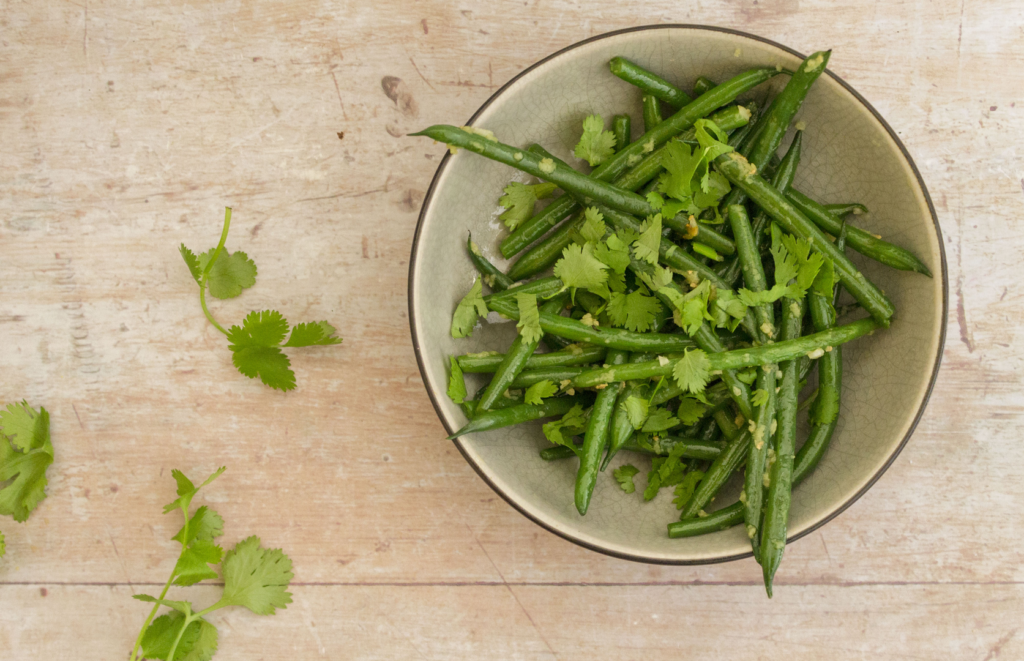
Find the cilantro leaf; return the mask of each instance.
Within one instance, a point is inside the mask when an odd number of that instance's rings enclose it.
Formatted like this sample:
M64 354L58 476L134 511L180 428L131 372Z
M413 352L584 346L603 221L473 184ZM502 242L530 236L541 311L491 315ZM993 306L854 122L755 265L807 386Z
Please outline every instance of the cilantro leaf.
M604 119L599 115L589 115L583 122L583 133L573 152L576 157L587 161L591 167L598 165L613 155L616 142L614 132L604 130Z
M757 368L749 368L747 369L736 372L736 378L746 384L749 385L753 384L757 376Z
M707 406L692 396L685 396L680 398L680 404L678 408L677 415L681 423L685 425L694 425L702 419L707 410Z
M622 490L628 494L634 493L636 488L633 480L634 476L639 473L639 469L630 464L626 464L613 470L613 475Z
M642 290L638 290L628 294L612 293L607 306L607 312L612 324L636 332L646 332L654 329L656 322L656 317L662 306L659 301Z
M775 266L775 284L771 289L759 292L742 289L738 292L740 300L746 305L751 306L772 303L784 297L796 300L802 299L806 292L814 282L825 261L824 256L819 253L811 253L811 247L807 241L783 234L777 225L773 224L771 229L772 243L770 250Z
M603 219L603 215L595 207L588 207L585 211L585 219L583 224L579 231L585 242L597 243L601 241L607 232L607 227Z
M323 346L338 344L342 343L342 338L335 336L336 329L326 321L299 323L293 327L289 339L283 346L290 347Z
M721 199L731 190L731 186L728 180L722 175L716 171L710 171L701 179L701 186L693 194L693 205L700 210L717 207ZM725 222L721 220L717 222Z
M533 215L534 207L537 200L551 196L557 188L556 184L546 183L529 185L518 182L511 182L504 189L504 195L499 198L498 204L506 209L499 217L510 230L514 230L523 222Z
M673 376L682 390L694 393L699 393L703 391L710 376L710 363L705 352L699 349L685 351L683 357L679 359L673 369Z
M182 243L180 245L179 250L192 276L197 283L201 283L202 273L202 269L196 255Z
M543 399L554 396L558 391L558 387L552 380L544 379L528 387L525 393L524 402L527 404L541 405Z
M520 319L517 323L517 328L523 341L529 343L536 343L542 338L543 334L540 324L539 311L535 294L524 293L520 293L515 296L517 302L520 315Z
M221 604L243 606L260 615L274 614L276 608L284 608L293 600L286 588L293 577L291 560L279 549L262 549L259 537L251 536L240 542L225 555L222 567L225 585Z
M218 647L218 631L216 627L204 619L201 618L192 622L189 626L199 623L200 627L198 636L190 649L183 654L178 652L175 655L175 661L210 661L216 652Z
M763 389L757 389L752 393L752 397L751 401L753 405L759 407L763 407L768 401L769 395L767 391Z
M49 432L49 414L42 406L37 413L23 401L20 405L11 405L0 416L0 423L3 427L0 437L0 490L0 514L13 516L19 522L25 521L31 512L46 496L46 470L53 461L53 452Z
M620 275L624 274L630 263L629 247L616 234L608 236L607 240L596 244L594 248L594 254L596 258L607 266L615 273Z
M671 415L671 412L667 409L658 407L651 410L642 428L642 432L654 433L668 430L676 426L680 423L679 419Z
M288 357L278 348L288 331L288 323L278 311L259 311L253 311L244 319L242 327L232 326L228 332L229 349L233 352L232 362L242 374L251 378L259 377L264 384L284 392L295 388L295 375L291 369Z
M450 356L450 370L449 383L447 393L450 399L456 404L463 404L467 395L467 391L462 370L455 356Z
M17 450L25 452L42 447L49 442L49 416L45 409L38 411L31 407L24 400L20 403L12 403L7 405L6 410L0 410L0 434L6 436Z
M642 227L642 231L638 239L633 242L634 254L638 260L644 261L650 264L657 264L661 240L662 224L662 218L661 214L657 214L647 219Z
M664 198L657 192L653 190L647 193L646 198L650 206L656 211L661 210L665 204Z
M643 427L648 415L649 407L649 403L646 399L635 396L629 396L622 405L629 421L631 425L636 431Z
M577 244L570 244L563 249L562 256L554 266L554 275L563 281L564 288L581 288L590 289L599 287L605 284L607 277L604 264L594 256L592 243L581 245Z
M713 319L707 309L712 292L712 287L709 281L704 280L695 288L685 294L681 294L677 287L667 286L658 289L658 293L668 299L673 309L673 315L676 325L684 329L691 337L699 330L705 319Z
M223 534L223 519L214 511L205 506L200 506L189 520L188 531L188 539L184 538L185 528L184 525L172 539L186 546L195 540L210 541Z
M219 575L208 566L220 563L223 557L223 549L211 541L197 539L183 549L173 571L173 583L182 586L189 586L206 579L214 579Z
M461 338L470 336L479 317L486 317L488 310L482 296L482 279L478 276L472 287L459 303L453 315L450 333L453 338Z
M164 512L165 514L175 509L182 509L187 511L195 495L200 489L214 481L218 477L226 470L226 466L222 466L213 473L201 484L197 487L192 483L193 482L178 469L172 469L172 476L175 480L177 484L177 494L179 498L164 506Z
M702 159L699 151L693 150L685 143L673 140L664 148L662 159L662 163L666 171L660 176L658 188L660 192L685 203L691 201L692 195L692 180L701 164ZM668 215L667 210L661 210Z
M687 473L676 487L674 491L675 496L673 502L678 509L682 509L692 496L697 486L704 477L704 471L694 470Z
M207 282L210 294L219 299L227 299L237 297L243 290L253 286L256 280L257 270L255 263L242 250L231 253L224 249L214 262L207 275ZM198 256L199 268L205 272L216 249L212 249Z

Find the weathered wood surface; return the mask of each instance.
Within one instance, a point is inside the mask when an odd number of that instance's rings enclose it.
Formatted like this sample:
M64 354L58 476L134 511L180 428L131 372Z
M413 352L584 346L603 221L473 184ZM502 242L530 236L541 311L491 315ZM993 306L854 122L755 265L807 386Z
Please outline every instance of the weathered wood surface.
M225 517L228 544L253 532L292 555L296 569L295 604L271 618L225 612L218 659L373 658L678 658L915 658L1011 659L1024 657L1024 556L1018 539L1024 518L1021 288L1024 108L1024 17L1014 1L864 2L843 9L829 2L645 3L337 3L291 1L254 3L3 3L0 16L0 402L24 397L51 410L56 453L47 499L26 525L0 519L9 550L0 564L0 657L123 659L146 613L130 594L157 589L172 567L178 521L159 512L172 497L171 467L199 474L225 463L229 470L205 496ZM906 142L933 195L944 233L951 278L949 336L937 390L914 438L887 474L850 511L788 549L774 601L764 600L753 561L691 568L639 565L584 551L534 526L492 493L448 442L422 387L409 340L405 293L407 260L419 205L437 163L437 151L403 133L432 123L464 120L501 84L539 58L584 37L653 21L714 24L755 32L805 52L832 46L832 68L875 104ZM204 249L216 241L223 205L236 209L231 245L246 250L259 265L259 284L238 300L213 303L220 318L236 322L247 310L274 306L291 319L331 319L346 339L343 347L292 352L300 389L285 396L237 375L220 335L205 322L176 245Z

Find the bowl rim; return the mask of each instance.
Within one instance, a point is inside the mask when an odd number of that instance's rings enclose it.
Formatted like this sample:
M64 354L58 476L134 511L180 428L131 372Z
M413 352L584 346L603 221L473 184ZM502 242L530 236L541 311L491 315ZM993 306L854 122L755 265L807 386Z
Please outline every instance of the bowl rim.
M905 447L924 414L936 383L945 347L948 321L949 291L948 269L941 229L932 199L916 164L896 132L875 108L849 84L829 69L825 73L852 95L879 123L890 136L912 171L928 207L938 244L942 292L941 319L936 357L923 399L905 435L885 462L862 488L820 520L799 533L787 537L787 543L792 543L817 530L844 512L865 494L890 467ZM581 547L616 558L650 564L691 566L723 563L753 557L752 551L718 557L692 560L648 556L612 550L579 538L535 516L491 480L465 449L459 437L452 441L464 458L491 489L516 510L541 527L558 536ZM672 29L698 30L722 33L751 39L779 49L803 60L808 56L775 41L735 29L697 24L666 23L636 26L603 33L571 44L537 61L513 77L495 91L473 114L465 124L470 125L511 86L541 66L568 52L593 42L635 32ZM451 156L446 152L437 168L422 203L411 247L407 293L408 314L413 347L421 377L434 410L449 436L457 431L448 427L436 396L426 385L426 370L416 327L414 304L414 273L416 269L420 236L426 214L440 178Z

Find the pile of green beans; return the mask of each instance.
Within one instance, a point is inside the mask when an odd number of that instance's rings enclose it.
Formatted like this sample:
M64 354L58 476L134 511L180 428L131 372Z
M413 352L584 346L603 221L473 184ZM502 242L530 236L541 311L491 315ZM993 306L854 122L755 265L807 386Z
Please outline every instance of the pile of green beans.
M857 202L823 204L792 187L805 139L802 123L790 130L805 98L828 64L830 50L808 56L793 72L772 68L749 70L719 84L698 75L690 92L626 59L612 58L608 70L641 100L639 122L624 113L612 117L609 156L587 173L532 144L524 149L502 143L487 131L438 124L417 134L492 159L557 186L562 193L500 240L500 255L517 261L500 270L470 236L466 242L468 257L491 292L474 304L520 323L520 333L505 350L453 356L453 381L467 374L488 379L472 398L457 398L469 422L449 438L563 416L544 432L556 444L539 450L542 461L578 460L573 499L580 516L587 513L602 473L614 458L635 457L653 461L644 498L653 498L662 486L675 486L680 519L668 525L668 537L683 538L723 531L741 523L762 570L768 597L785 548L793 488L812 471L829 446L839 414L842 374L841 344L888 327L896 311L892 303L845 255L846 246L886 266L931 277L929 268L911 252L846 222L869 211ZM612 236L638 236L662 206L662 175L675 141L701 150L701 119L709 119L730 137L709 167L731 185L716 206L664 217L657 256L626 247L628 260L619 285L659 306L642 332L617 326L607 307L615 295L606 287L570 288L557 277L543 274L576 244L586 250L587 215L599 214L608 247ZM804 247L804 261L821 254L813 287L778 282L781 239ZM679 306L696 292L709 290L707 301L747 301L732 318L707 306L695 323ZM763 109L739 99L780 72L790 76L781 92ZM808 398L811 432L801 445L796 435L801 392L815 368L818 384ZM698 351L709 380L703 389L684 378L693 351ZM739 500L712 510L711 505L727 483L741 484ZM861 310L861 319L837 324L836 304L842 290L848 301L840 311ZM636 467L614 477L631 494ZM537 297L536 317L521 307L524 293ZM642 127L643 134L632 140L633 127ZM648 428L653 410L661 417Z

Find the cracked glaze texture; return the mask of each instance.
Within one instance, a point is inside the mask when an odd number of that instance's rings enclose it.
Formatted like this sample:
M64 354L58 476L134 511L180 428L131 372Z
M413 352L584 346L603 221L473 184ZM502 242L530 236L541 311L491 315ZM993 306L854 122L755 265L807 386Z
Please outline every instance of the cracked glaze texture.
M912 430L928 396L943 343L945 266L930 206L909 162L884 127L855 96L832 78L824 75L812 90L796 119L806 121L802 163L794 185L822 202L864 202L872 213L852 218L855 224L914 251L931 269L935 278L891 270L851 252L853 262L891 297L898 311L891 328L844 347L844 378L841 416L832 446L816 470L795 490L790 523L791 538L818 525L851 503L887 466ZM607 119L626 110L634 117L634 139L641 129L640 93L608 72L607 61L621 54L688 90L699 74L720 82L751 67L780 65L795 69L800 59L771 44L741 35L696 28L667 27L614 34L573 47L529 71L505 88L480 111L473 125L494 131L499 140L525 148L535 141L578 167L571 153L585 115L598 112ZM668 488L650 503L642 503L643 476L637 476L638 494L625 495L617 488L610 469L629 461L646 472L649 460L622 452L599 479L588 515L580 517L572 504L576 459L545 464L536 453L548 445L538 423L463 437L458 441L465 455L496 490L545 527L586 546L617 555L655 562L710 562L749 554L749 542L741 527L691 539L668 539L665 526L679 517ZM462 412L445 397L447 355L506 348L515 335L514 323L481 324L470 339L453 340L448 332L452 312L477 275L464 250L467 230L498 267L508 267L496 249L504 233L496 201L508 180L527 180L523 173L463 151L443 162L423 209L410 275L412 322L425 383L448 430L454 430L466 423ZM760 101L786 84L781 75L747 95ZM739 480L734 480L709 509L731 504L738 494ZM484 382L476 375L466 375L470 394Z

